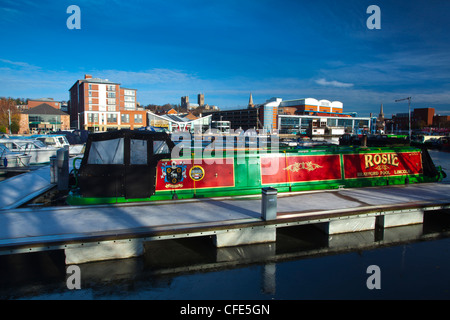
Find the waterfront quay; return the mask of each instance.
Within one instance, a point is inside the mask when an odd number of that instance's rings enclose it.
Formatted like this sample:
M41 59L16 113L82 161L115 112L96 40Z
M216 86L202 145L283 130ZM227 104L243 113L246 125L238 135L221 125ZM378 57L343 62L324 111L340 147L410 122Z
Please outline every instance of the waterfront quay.
M147 203L87 206L25 207L3 209L0 213L0 255L20 254L52 250L64 250L66 264L78 264L87 262L143 256L147 242L153 241L197 237L209 237L217 248L230 247L251 244L276 242L277 229L305 225L314 225L330 236L340 234L351 234L359 231L374 230L372 241L384 241L386 230L398 226L423 223L424 216L450 208L450 184L442 183L416 184L363 188L297 192L264 196L251 196L163 201Z

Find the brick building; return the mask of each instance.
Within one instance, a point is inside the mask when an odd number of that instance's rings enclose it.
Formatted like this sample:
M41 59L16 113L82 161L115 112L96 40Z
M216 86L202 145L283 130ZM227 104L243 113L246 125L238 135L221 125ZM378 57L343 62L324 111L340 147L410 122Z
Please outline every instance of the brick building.
M343 103L339 101L318 100L313 98L306 98L304 99L300 99L280 101L279 108L284 112L283 108L287 111L291 111L295 110L294 113L298 115L317 115L318 113L329 114L333 114L338 116L343 113ZM347 115L342 115L345 117L350 117Z
M433 123L433 118L435 114L435 109L433 108L415 108L413 112L413 121L418 124L420 123L424 126L431 126Z
M147 124L146 110L138 110L136 97L137 93L137 89L124 88L118 83L110 81L106 79L94 78L90 75L85 75L84 79L76 81L73 86L69 89L70 95L69 107L70 111L71 127L84 129L92 131L105 131L119 129L133 129L148 125Z
M435 115L433 119L433 126L437 127L438 128L449 128L450 126L450 116L448 115Z
M19 134L36 133L46 133L52 131L62 130L66 130L70 129L70 115L58 109L53 106L46 103L41 104L23 111L20 115L20 123Z
M238 129L240 128L244 130L255 129L265 133L272 133L282 129L286 131L285 127L287 122L295 121L297 128L301 117L305 118L302 124L306 125L311 122L313 118L324 117L331 118L330 123L334 123L337 126L338 121L348 126L354 125L355 121L353 115L349 114L343 113L343 103L338 101L319 100L312 98L289 100L284 101L280 98L275 97L267 100L262 104L254 105L252 95L250 97L247 109L232 110L220 111L212 113L212 121L229 121L231 124L231 129ZM342 118L348 118L352 121L344 122ZM368 120L360 118L366 124ZM282 119L278 116L283 115Z
M435 117L435 108L414 108L411 112L411 116L407 113L398 113L392 116L392 130L396 131L399 130L409 130L409 118L411 118L411 129L421 129L425 127L429 127L435 125L436 122Z

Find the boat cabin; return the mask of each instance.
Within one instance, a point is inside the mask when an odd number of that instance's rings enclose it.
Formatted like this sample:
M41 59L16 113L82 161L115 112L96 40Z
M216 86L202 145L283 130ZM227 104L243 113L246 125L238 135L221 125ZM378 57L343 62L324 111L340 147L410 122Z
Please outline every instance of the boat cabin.
M129 130L118 130L109 132L89 134L86 149L78 174L78 182L82 196L89 197L123 197L127 199L134 198L147 198L155 193L156 169L159 160L170 158L174 144L166 133L160 132L137 131Z
M69 143L65 135L56 135L50 134L48 135L33 135L32 138L41 141L47 145L50 146L60 148L69 147Z

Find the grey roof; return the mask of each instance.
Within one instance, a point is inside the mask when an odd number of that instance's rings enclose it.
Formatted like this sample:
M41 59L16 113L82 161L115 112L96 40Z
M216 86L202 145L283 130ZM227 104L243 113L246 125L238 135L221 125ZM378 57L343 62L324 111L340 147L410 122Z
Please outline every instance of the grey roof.
M68 114L45 103L43 103L33 108L23 111L23 114L37 114L56 115L68 115Z
M59 104L59 101L55 101L54 99L50 98L40 98L36 99L30 99L28 100L35 101L41 101L45 102L43 101L52 102L58 102Z
M86 79L80 80L81 82L94 83L113 84L118 84L120 83L110 81L106 79L94 78L89 78L91 79Z
M168 118L170 120L177 122L188 122L191 120L184 118L180 117L176 115L170 114L166 114L161 117Z

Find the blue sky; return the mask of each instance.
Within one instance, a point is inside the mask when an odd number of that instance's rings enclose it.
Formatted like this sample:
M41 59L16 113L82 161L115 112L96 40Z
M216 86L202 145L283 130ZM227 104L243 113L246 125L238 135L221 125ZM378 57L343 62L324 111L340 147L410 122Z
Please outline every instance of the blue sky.
M138 101L142 104L180 103L181 96L189 95L191 102L196 102L197 93L204 93L206 103L225 109L245 107L251 92L255 103L262 103L273 96L285 99L310 98L343 101L345 112L357 112L361 116L379 112L381 102L386 114L407 112L407 102L395 103L395 99L412 96L412 107L435 107L437 113L450 115L450 40L449 23L450 1L440 0L381 1L355 0L338 1L326 0L311 1L233 0L152 1L132 0L125 1L111 0L87 1L83 0L57 1L0 0L0 34L2 46L0 53L0 96L32 98L49 97L59 100L69 100L68 91L75 81L89 74L121 83L125 87L138 89ZM365 24L370 15L365 12L371 4L379 5L381 13L381 30L369 30ZM81 8L81 30L69 30L66 25L69 15L65 10L73 4Z

